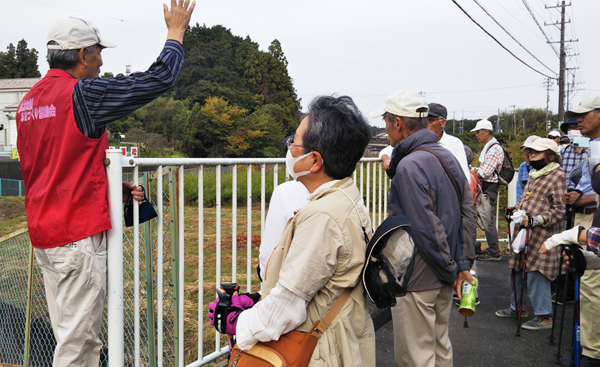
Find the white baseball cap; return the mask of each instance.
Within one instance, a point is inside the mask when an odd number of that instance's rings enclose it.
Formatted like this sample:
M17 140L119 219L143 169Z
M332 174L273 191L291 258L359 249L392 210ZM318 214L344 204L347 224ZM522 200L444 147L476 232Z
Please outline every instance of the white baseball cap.
M49 31L47 38L47 49L71 50L89 46L98 45L104 48L111 48L117 46L101 38L98 30L91 22L81 19L72 17L68 17L55 22ZM56 42L56 45L48 45L52 41Z
M589 97L582 100L580 104L576 107L569 110L565 112L565 118L569 119L578 115L584 114L589 112L595 109L600 109L600 96L594 97Z
M520 149L526 148L530 147L532 143L538 139L540 139L540 136L534 135L531 136L530 135L520 147Z
M541 152L546 150L550 150L556 153L558 153L558 144L554 141L552 139L544 138L540 138L531 143L528 147L528 148Z
M370 116L374 118L381 116L388 112L401 117L426 117L428 110L428 104L423 96L415 92L403 89L405 90L399 90L387 97L385 106L376 110L371 112Z
M490 121L483 119L478 121L475 127L471 130L469 131L474 132L480 130L488 130L493 131L493 125Z
M550 136L553 137L559 137L561 136L559 132L555 130L553 130L549 132L547 136L550 137Z

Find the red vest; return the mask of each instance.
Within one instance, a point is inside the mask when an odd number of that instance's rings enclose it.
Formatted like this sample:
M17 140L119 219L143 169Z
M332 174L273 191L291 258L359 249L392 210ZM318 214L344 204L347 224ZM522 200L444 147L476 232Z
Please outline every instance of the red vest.
M41 81L36 84L24 98L18 107L16 120L18 133L17 144L26 191L25 204L29 233L33 247L42 248L56 247L76 241L111 228L108 206L106 173L104 163L105 151L108 147L106 132L98 139L87 138L79 130L74 119L72 93L77 80L66 72L58 69L51 69Z

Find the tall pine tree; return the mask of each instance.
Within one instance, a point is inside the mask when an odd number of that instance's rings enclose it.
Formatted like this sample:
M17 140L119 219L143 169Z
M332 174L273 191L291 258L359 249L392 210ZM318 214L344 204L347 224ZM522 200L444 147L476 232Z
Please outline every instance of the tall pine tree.
M31 78L40 77L37 61L38 59L38 52L35 48L29 49L26 41L23 39L18 42L16 49L12 43L10 43L6 52L0 52L0 79L17 78Z

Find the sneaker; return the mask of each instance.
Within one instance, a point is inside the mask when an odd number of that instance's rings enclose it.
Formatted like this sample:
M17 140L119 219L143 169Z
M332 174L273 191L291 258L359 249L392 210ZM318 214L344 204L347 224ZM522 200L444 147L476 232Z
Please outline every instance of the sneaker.
M533 319L526 322L521 325L523 329L532 330L536 330L551 329L552 327L552 320L550 316L548 315L544 315L546 316L537 316Z
M565 304L570 305L568 304L572 304L576 301L572 298L568 298L566 302L567 303L563 302L563 296L557 296L556 293L552 295L552 303L554 303L561 306Z
M517 311L515 311L509 308L506 309L497 311L496 310L495 314L497 317L504 318L516 318L519 316L518 315ZM521 313L521 318L525 318L529 316L527 310L523 310Z
M485 253L476 257L476 260L483 261L500 261L502 260L502 256L500 252L494 253L485 252Z

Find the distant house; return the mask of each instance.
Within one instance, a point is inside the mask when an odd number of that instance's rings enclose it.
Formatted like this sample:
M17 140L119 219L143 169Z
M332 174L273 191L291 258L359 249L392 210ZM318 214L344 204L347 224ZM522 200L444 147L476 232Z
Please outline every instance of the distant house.
M17 136L16 121L16 114L18 105L25 95L41 78L23 78L21 79L0 79L0 155L9 154L16 145Z

